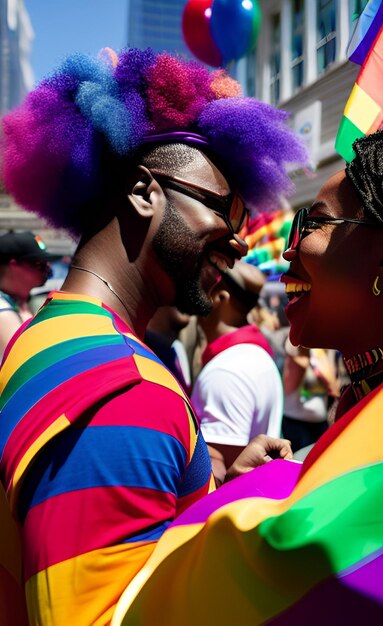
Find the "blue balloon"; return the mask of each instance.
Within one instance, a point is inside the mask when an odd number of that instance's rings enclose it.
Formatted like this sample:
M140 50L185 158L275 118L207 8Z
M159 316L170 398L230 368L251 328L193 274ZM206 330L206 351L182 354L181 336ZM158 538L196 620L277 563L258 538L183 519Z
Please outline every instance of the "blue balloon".
M225 65L242 57L254 47L259 31L261 13L257 0L213 0L210 22L210 26L214 41L222 55Z

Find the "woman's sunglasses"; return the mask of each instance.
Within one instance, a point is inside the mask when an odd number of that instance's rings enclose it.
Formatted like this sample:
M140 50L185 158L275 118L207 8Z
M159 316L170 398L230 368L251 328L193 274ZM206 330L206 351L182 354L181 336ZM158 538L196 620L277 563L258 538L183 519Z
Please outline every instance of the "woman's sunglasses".
M383 228L383 224L355 219L347 218L335 218L323 216L309 216L309 209L305 207L298 209L295 215L292 222L289 237L287 244L287 249L295 250L298 246L305 232L314 228L316 224L332 224L337 225L343 223L352 223L370 226L377 228Z
M237 195L233 193L223 196L219 194L193 183L185 181L179 178L163 174L155 170L150 170L154 178L158 181L160 185L172 190L179 192L200 202L223 218L232 235L238 233L248 221L249 212L241 198Z

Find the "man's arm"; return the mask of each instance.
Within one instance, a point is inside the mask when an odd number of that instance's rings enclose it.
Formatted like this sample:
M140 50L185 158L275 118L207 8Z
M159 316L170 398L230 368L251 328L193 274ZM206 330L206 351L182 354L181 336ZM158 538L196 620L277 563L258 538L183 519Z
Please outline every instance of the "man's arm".
M279 458L288 460L293 458L293 455L290 442L287 439L271 437L267 435L261 434L253 438L236 459L226 472L225 482L250 471L258 466L269 462L276 458Z
M208 445L209 454L211 459L212 467L217 487L235 477L247 472L276 458L289 459L293 458L290 442L287 439L275 438L262 434L253 438L246 447L222 445L220 444Z
M0 361L2 357L6 347L9 341L21 325L22 321L16 312L10 309L0 309Z

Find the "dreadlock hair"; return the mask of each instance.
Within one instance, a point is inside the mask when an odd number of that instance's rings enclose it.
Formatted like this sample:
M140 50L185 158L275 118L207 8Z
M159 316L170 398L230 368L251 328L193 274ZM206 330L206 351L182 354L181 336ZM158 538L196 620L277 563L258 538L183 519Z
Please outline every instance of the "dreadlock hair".
M204 145L196 147L208 155L213 154L222 162L223 174L230 173L229 183L253 212L270 210L279 205L281 196L292 194L294 187L288 175L288 166L300 166L307 163L307 153L300 139L287 125L288 114L269 105L240 95L240 85L223 70L209 71L197 62L184 60L169 54L131 48L118 54L105 48L96 59L82 53L69 56L53 74L45 79L29 94L21 105L2 119L0 140L1 176L7 190L21 206L47 220L52 226L65 229L76 236L81 235L105 208L104 203L114 191L113 184L135 161L139 152L148 141L159 143L179 141L171 134L183 132Z
M357 140L353 143L353 148L355 152L356 156L346 167L346 173L353 184L362 202L365 211L370 217L378 222L383 222L383 130L381 130Z

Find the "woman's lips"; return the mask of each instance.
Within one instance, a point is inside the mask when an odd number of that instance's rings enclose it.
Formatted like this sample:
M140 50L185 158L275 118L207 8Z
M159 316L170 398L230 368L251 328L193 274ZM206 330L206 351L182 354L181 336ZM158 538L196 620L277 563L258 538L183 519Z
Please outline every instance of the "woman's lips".
M285 274L281 277L280 282L285 283L285 292L290 302L298 299L305 293L309 292L311 289L311 284L303 280L296 277Z

